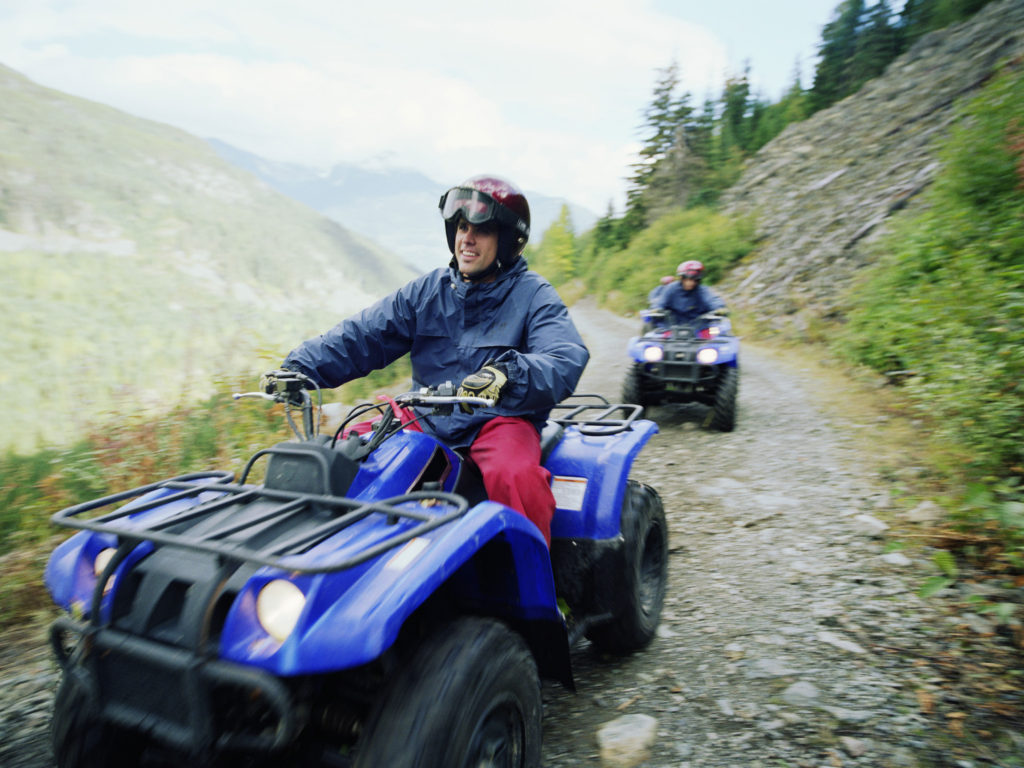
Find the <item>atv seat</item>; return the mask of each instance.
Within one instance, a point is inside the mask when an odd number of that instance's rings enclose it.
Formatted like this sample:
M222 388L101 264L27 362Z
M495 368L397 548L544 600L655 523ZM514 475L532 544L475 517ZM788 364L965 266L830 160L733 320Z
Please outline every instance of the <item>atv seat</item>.
M540 438L541 448L541 465L545 464L551 453L561 440L564 434L564 426L556 421L548 420L541 432Z

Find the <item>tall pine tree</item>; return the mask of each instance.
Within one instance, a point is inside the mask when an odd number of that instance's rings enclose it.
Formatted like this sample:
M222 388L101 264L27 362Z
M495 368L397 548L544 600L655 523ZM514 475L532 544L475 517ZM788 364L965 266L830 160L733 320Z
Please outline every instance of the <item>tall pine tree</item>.
M852 59L849 66L851 92L857 90L867 81L881 74L892 60L900 53L899 33L893 22L893 14L887 0L878 0L868 12L865 23L859 33Z
M678 64L674 61L658 72L651 103L644 111L644 122L641 129L645 134L638 161L632 165L633 173L629 180L630 187L627 193L627 210L623 221L628 233L637 231L646 224L646 206L644 196L659 162L664 159L677 141L677 136L693 112L689 104L689 93L677 98L675 92L679 84Z
M850 66L856 52L858 36L865 10L864 0L843 0L837 8L835 18L824 27L819 48L820 59L816 69L813 87L811 92L812 106L815 111L826 108L853 92L853 81Z

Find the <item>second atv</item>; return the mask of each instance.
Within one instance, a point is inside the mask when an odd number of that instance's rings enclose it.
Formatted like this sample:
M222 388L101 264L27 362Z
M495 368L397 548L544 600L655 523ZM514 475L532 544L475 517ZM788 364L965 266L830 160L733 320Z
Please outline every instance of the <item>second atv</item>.
M733 334L730 318L713 312L703 315L690 323L672 326L666 324L664 314L657 310L644 310L644 334L630 339L626 350L632 362L624 381L622 395L624 401L647 407L668 403L699 403L709 408L704 425L722 431L732 431L736 425L737 398L739 383L739 338Z

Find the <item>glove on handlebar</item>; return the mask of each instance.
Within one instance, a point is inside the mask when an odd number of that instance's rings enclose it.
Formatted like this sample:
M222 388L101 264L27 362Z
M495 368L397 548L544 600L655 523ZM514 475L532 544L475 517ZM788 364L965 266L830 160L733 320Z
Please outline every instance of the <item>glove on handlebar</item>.
M507 382L507 375L502 365L489 361L478 371L464 378L459 387L456 395L461 396L481 397L494 400L496 403L500 398L500 394ZM461 410L465 413L472 413L474 409L472 405L460 403Z

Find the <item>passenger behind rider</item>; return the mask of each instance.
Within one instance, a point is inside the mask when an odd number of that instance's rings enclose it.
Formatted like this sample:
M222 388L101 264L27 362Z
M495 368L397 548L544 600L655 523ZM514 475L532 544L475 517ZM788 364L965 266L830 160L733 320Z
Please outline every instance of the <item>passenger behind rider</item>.
M530 210L524 195L512 182L493 176L476 176L447 191L438 202L452 258L448 266L430 271L318 337L307 340L288 354L281 367L305 374L322 387L333 388L381 368L410 352L414 389L450 381L461 382L457 393L496 399L496 408L458 407L450 415L424 414L410 428L420 428L468 456L479 468L488 497L524 514L537 525L550 547L550 526L555 507L548 471L541 466L540 432L554 405L573 393L590 355L558 294L543 277L529 269L521 255L530 232Z
M704 272L704 266L700 261L688 260L679 265L676 272L678 280L666 286L658 298L658 307L669 312L675 324L682 324L691 322L702 315L712 311L725 311L725 302L711 289L701 284Z
M653 308L658 306L658 300L667 286L675 282L675 278L670 275L661 277L659 284L652 289L648 296L648 306Z

